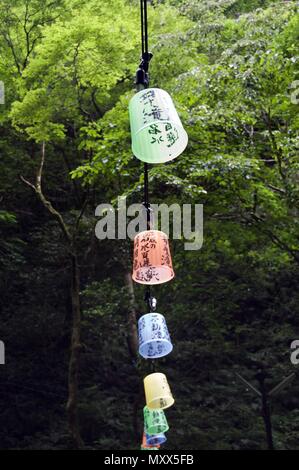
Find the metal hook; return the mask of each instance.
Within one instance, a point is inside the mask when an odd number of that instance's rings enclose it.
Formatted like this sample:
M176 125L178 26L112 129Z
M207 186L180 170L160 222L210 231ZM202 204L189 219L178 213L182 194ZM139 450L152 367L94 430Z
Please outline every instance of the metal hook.
M151 296L149 299L149 304L151 311L155 311L157 306L157 299L155 297Z

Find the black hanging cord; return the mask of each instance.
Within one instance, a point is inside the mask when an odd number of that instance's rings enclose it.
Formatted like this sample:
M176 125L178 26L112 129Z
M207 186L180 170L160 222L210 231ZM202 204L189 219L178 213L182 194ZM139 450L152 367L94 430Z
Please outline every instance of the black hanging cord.
M149 84L149 77L148 72L149 68L149 64L152 57L152 53L148 51L148 28L147 5L147 0L140 0L140 5L141 27L141 44L142 48L141 61L138 69L136 75L136 85L142 88L147 88Z
M147 12L147 0L144 0L144 52L148 54L148 29Z
M147 4L147 0L140 0L140 8L141 30L141 52L142 52L140 64L136 74L136 84L139 89L144 89L148 88L149 84L149 63L153 55L148 51L148 27ZM147 230L151 230L151 219L149 197L149 188L148 169L148 165L145 161L144 166L144 200L143 204L146 210L146 214ZM144 299L151 311L150 301L151 297L150 287L148 286L146 290Z
M140 7L141 29L141 45L142 51L141 62L137 71L136 76L136 85L143 89L147 88L149 85L149 63L153 55L148 51L148 28L147 5L147 0L140 0ZM149 197L148 182L148 164L144 162L144 206L146 210L147 230L151 230L150 209Z
M149 200L148 181L148 164L146 163L144 163L144 203L143 203L146 210L147 230L150 230L151 228L151 213Z
M145 51L144 50L144 9L143 0L140 0L140 6L141 24L141 38L142 52L142 56L143 56Z

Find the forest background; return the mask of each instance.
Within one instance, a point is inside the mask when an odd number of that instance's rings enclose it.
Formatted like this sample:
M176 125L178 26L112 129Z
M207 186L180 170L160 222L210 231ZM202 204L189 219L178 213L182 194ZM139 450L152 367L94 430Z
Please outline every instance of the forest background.
M95 235L95 207L102 202L116 204L117 196L126 195L129 203L142 202L142 165L131 153L128 104L134 93L134 75L140 58L139 2L135 0L0 0L0 80L4 83L5 101L0 108L0 338L5 344L6 364L0 366L0 449L139 449L142 430L143 387L142 378L151 368L136 352L136 317L146 312L143 287L131 284L132 242L121 240L98 240ZM271 402L274 444L277 449L299 449L299 390L298 367L290 363L290 343L299 338L298 293L299 263L298 198L299 13L297 1L219 0L149 1L150 50L155 54L151 64L151 86L163 88L171 94L190 138L186 152L171 163L150 167L150 197L152 202L204 204L204 243L200 251L184 251L184 240L170 241L176 278L170 283L155 288L159 311L166 316L174 347L172 354L159 361L159 370L166 373L177 403L166 412L170 427L166 449L265 449L267 445L260 399L238 379L237 372L258 388L262 370L268 391L291 373L297 374Z

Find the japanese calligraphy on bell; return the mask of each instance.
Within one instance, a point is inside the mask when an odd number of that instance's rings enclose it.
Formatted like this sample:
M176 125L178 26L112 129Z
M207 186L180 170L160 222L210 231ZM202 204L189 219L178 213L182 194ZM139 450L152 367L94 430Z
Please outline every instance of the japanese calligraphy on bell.
M149 409L165 409L171 407L174 403L174 399L171 392L167 379L165 375L161 373L154 373L147 375L144 379L144 385L146 401L146 404ZM152 434L149 431L148 434Z
M158 230L142 231L134 237L134 249L133 272L132 277L135 282L143 284L160 284L170 281L175 275L173 270L170 249L169 247L168 236L164 233Z
M146 359L156 359L165 356L171 352L173 348L164 316L156 312L146 314L141 317L138 322L139 351L140 355Z
M169 428L166 417L162 409L152 410L145 406L143 410L144 416L144 429L146 434L151 435L155 435L167 432Z
M139 91L130 101L129 107L132 143L132 149L135 156L142 161L149 163L161 163L169 161L175 158L181 154L187 146L188 138L187 134L183 127L172 100L166 91L156 88L151 88Z

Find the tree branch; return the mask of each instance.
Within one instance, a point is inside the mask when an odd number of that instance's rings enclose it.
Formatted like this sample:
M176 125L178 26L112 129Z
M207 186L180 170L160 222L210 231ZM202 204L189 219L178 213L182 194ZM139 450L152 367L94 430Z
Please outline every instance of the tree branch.
M44 206L48 211L57 221L68 243L72 246L73 241L72 236L60 213L55 209L49 200L47 200L43 193L41 184L42 182L42 175L45 159L45 142L43 142L42 145L41 160L39 168L37 172L36 181L35 185L27 180L22 176L20 176L21 181L22 181L33 189Z

